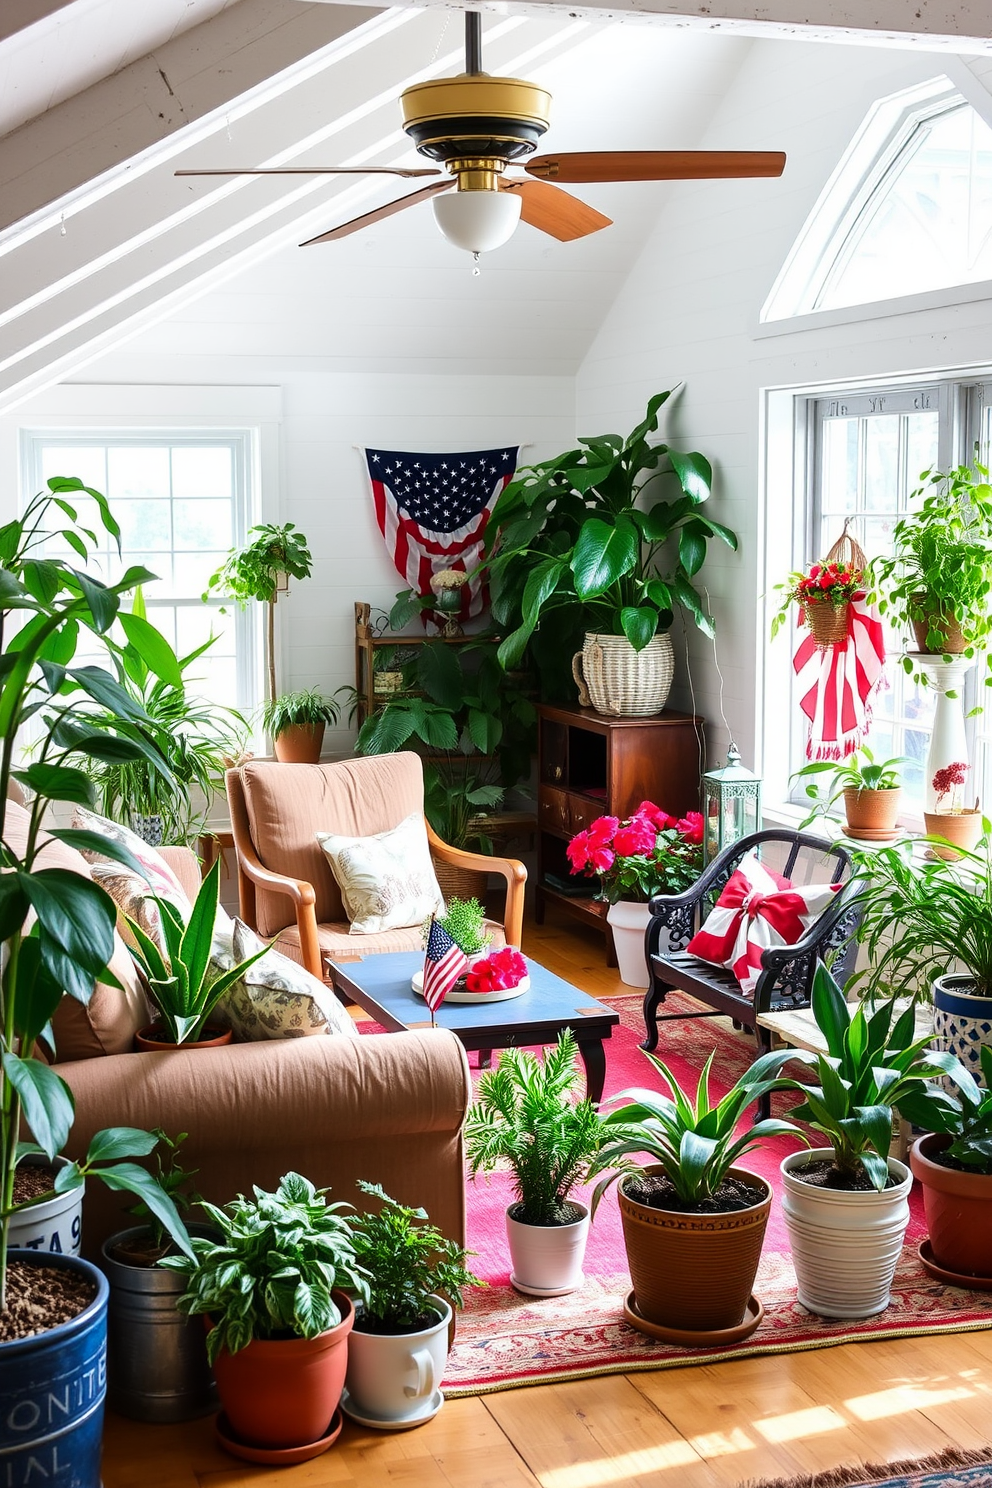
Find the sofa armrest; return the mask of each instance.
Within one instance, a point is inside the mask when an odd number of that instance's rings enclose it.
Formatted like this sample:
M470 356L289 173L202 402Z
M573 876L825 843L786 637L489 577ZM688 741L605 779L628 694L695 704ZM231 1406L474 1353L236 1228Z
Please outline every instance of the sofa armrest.
M362 1204L357 1178L380 1183L394 1197L413 1206L423 1205L444 1233L460 1240L464 1233L464 1185L461 1128L471 1095L466 1056L458 1038L444 1029L431 1029L392 1035L351 1038L327 1036L155 1054L120 1054L56 1066L75 1096L76 1116L66 1153L81 1157L95 1131L108 1126L161 1127L171 1135L189 1132L183 1148L183 1166L196 1172L194 1187L207 1200L219 1205L257 1185L272 1189L286 1171L297 1170L319 1186L332 1186L334 1199ZM87 1254L96 1254L105 1236L126 1225L127 1198L91 1181L86 1190L83 1245Z
M157 850L179 881L183 889L191 901L195 900L202 881L199 860L194 852L190 848L176 845L162 845Z

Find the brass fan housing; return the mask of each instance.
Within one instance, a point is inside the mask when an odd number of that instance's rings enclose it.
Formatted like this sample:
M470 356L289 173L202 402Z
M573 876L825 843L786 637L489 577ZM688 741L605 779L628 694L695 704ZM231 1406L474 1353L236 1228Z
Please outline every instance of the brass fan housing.
M415 84L400 96L405 129L423 156L441 162L474 158L494 158L505 163L531 155L550 123L551 94L530 81L472 73Z

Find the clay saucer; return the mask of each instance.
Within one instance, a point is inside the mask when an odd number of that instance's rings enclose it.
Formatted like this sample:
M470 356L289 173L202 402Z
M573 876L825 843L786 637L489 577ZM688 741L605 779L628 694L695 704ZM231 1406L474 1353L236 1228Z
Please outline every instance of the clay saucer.
M881 830L883 829L853 828L845 824L842 828L842 832L851 839L858 840L884 842L893 841L906 834L903 830L895 829Z
M643 1318L637 1309L633 1288L624 1299L623 1311L625 1320L636 1329L658 1340L683 1347L719 1347L743 1342L755 1332L764 1317L764 1308L759 1299L752 1294L749 1299L743 1320L737 1327L713 1330L689 1330L666 1327Z
M220 1446L230 1454L246 1461L267 1465L286 1466L307 1461L325 1452L337 1439L343 1427L343 1416L340 1408L335 1411L328 1432L319 1440L294 1447L280 1448L267 1448L245 1442L234 1436L225 1413L221 1412L215 1419L215 1433Z
M970 1274L961 1274L950 1271L938 1264L933 1257L931 1242L929 1237L921 1242L916 1250L922 1265L929 1275L945 1284L971 1290L992 1291L992 1277L981 1277Z

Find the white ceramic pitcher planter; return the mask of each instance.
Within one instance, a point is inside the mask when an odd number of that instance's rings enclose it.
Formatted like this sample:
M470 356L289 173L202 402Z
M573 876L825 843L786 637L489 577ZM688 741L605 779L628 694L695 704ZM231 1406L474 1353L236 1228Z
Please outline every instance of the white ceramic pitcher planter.
M818 1160L833 1160L832 1147L792 1153L780 1164L783 1181L782 1207L790 1241L798 1288L798 1301L810 1311L825 1317L858 1318L873 1316L889 1306L891 1286L909 1219L908 1194L913 1180L909 1168L895 1158L888 1158L889 1171L897 1183L884 1191L847 1191L811 1186L794 1176L794 1170Z
M579 1215L572 1223L561 1225L532 1225L512 1218L509 1209L506 1214L506 1227L512 1267L510 1280L515 1289L528 1295L550 1297L566 1294L579 1288L584 1280L582 1269L589 1228L589 1212L586 1206L569 1200L570 1207Z
M385 1430L403 1430L425 1423L437 1414L444 1402L440 1387L447 1361L452 1311L446 1300L433 1294L428 1301L440 1320L416 1333L387 1334L364 1332L356 1325L349 1338L346 1381L341 1403L343 1411L358 1423Z

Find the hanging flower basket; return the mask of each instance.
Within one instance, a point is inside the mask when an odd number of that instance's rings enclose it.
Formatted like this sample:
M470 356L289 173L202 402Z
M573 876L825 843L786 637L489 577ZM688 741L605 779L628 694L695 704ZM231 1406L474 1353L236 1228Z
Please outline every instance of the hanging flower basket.
M829 597L807 597L802 604L801 619L804 618L818 646L824 648L845 642L849 633L850 605L849 600L838 604Z
M845 644L850 634L852 600L863 595L862 581L867 559L859 544L844 529L841 537L831 548L824 559L812 565L807 573L795 572L779 587L783 592L783 603L772 624L773 638L784 620L793 601L800 606L799 625L807 625L818 647L824 649Z

